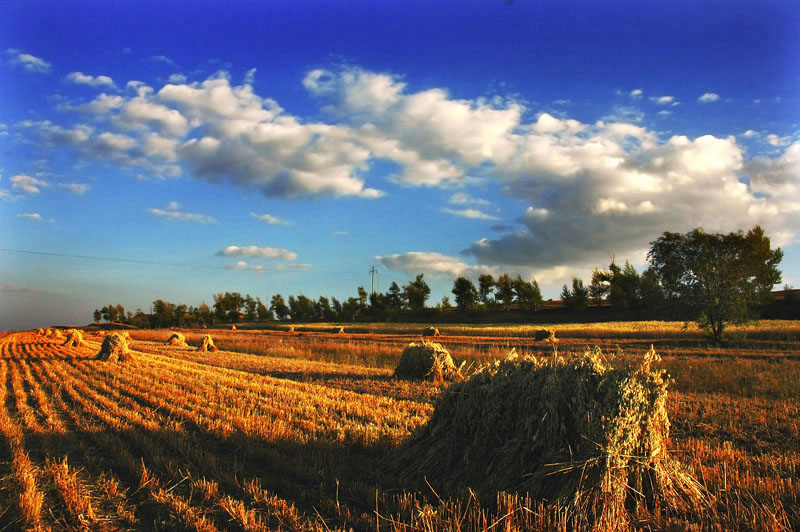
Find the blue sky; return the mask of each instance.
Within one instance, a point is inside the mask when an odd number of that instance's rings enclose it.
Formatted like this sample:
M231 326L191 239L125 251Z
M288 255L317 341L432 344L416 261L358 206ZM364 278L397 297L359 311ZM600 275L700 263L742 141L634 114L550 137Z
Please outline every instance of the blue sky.
M537 1L405 2L77 2L6 2L0 31L0 329L87 322L93 309L111 303L147 310L156 297L196 305L223 291L237 291L266 299L275 293L346 298L370 282L367 272L375 264L381 291L424 272L433 289L430 305L449 294L454 276L509 272L538 280L549 298L575 274L587 280L593 267L629 259L641 269L650 242L666 231L747 229L759 223L784 251L784 283L800 287L800 249L796 243L800 213L800 11L793 2Z

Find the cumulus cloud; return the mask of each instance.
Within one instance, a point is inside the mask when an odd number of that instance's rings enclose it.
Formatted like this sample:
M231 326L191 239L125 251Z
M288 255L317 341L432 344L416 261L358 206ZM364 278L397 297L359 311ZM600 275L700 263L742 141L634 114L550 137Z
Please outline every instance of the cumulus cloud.
M448 208L442 208L442 212L460 217L472 219L493 220L497 220L498 217L484 212L478 209L473 208L457 209Z
M174 73L169 76L168 81L171 84L182 84L186 82L187 81L187 77L183 74L178 73Z
M444 255L436 252L421 252L413 251L407 253L378 256L374 258L385 267L389 269L402 271L410 275L421 273L428 274L433 277L448 276L477 275L483 273L497 273L494 269L483 266L470 265L456 257Z
M252 217L256 219L269 225L283 225L287 226L291 225L291 222L287 220L281 218L267 213L262 214L250 213Z
M89 185L85 184L77 183L59 183L59 187L67 190L72 193L76 195L82 195L86 193L89 189Z
M46 188L50 186L49 182L23 174L10 177L10 181L12 184L12 191L18 194L31 195L35 195L40 193L42 188Z
M79 84L94 87L108 86L109 87L116 87L111 77L104 75L95 76L84 74L78 71L69 73L65 78L66 81L75 84Z
M707 92L698 97L698 102L703 103L710 103L715 102L719 100L719 95L715 93L711 92Z
M210 216L194 213L184 212L180 210L180 205L175 202L171 202L166 209L154 208L149 208L148 210L152 215L174 221L182 221L206 224L217 223L216 219Z
M480 198L476 198L470 195L465 192L457 192L452 194L448 200L448 203L454 205L478 205L485 206L490 204L490 201Z
M22 218L31 220L36 221L42 221L42 216L38 213L24 213L17 215L18 218Z
M217 256L234 256L253 257L271 259L276 259L288 261L294 261L297 257L297 253L283 248L261 247L253 245L247 246L241 246L231 245L216 253Z
M629 96L634 99L638 99L642 98L643 94L643 90L641 89L634 89L630 91Z
M659 105L667 105L676 103L674 96L666 95L658 97L652 97L649 99Z
M49 73L52 68L51 64L43 59L10 47L4 52L9 58L9 63L12 65L18 66L31 73Z

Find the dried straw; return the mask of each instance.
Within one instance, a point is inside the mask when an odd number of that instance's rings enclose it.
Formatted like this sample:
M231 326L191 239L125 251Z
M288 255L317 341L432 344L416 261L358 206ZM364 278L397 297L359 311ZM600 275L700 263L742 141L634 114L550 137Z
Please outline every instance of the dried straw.
M422 335L424 337L436 337L440 336L440 333L437 327L429 326L424 329L423 328Z
M176 331L170 336L166 343L168 345L173 346L184 347L188 347L186 342L185 337L182 333Z
M437 479L454 488L468 486L483 492L512 491L527 492L538 498L567 505L576 524L588 522L593 530L625 530L630 526L632 509L672 508L697 511L707 502L707 494L682 465L671 459L667 451L669 428L666 406L668 380L664 372L650 367L660 359L651 348L638 366L619 369L609 366L598 349L581 355L547 360L528 357L502 361L481 369L467 380L452 385L440 396L431 419L402 448L391 464L403 477Z
M430 380L436 382L461 380L461 368L456 366L449 352L441 344L426 341L421 343L410 343L404 350L394 373L395 378L411 380Z
M218 351L217 347L215 346L211 335L204 335L202 341L201 345L198 347L197 351L206 352L211 351L209 352L214 352Z
M110 361L115 361L124 362L130 360L132 357L128 347L129 334L125 333L120 333L114 332L104 337L100 352L96 357L97 360Z
M67 340L61 345L63 346L82 347L86 345L83 339L82 331L77 329L71 329L67 331Z
M540 329L535 331L534 341L541 341L543 340L550 343L557 343L558 341L555 335L555 330Z

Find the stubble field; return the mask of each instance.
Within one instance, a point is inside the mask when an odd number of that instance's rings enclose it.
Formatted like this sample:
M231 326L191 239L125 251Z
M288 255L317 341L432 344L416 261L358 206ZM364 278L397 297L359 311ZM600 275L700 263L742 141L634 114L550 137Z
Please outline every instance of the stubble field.
M30 331L0 337L0 530L532 530L572 530L584 526L571 520L567 509L515 494L490 494L454 489L433 478L421 489L387 466L401 444L430 418L441 387L428 383L393 380L392 373L404 345L419 338L421 327L408 325L365 325L335 335L336 328L314 327L257 331L241 330L183 331L191 347L198 345L203 334L211 333L220 351L212 354L164 345L171 331L131 331L133 360L121 364L94 360L101 338L86 334L86 347L62 347L63 340L47 340ZM710 507L687 514L659 508L635 525L645 530L799 530L800 521L800 323L768 322L731 330L726 347L710 347L695 327L655 322L556 326L560 354L599 346L607 357L639 357L653 344L673 380L667 402L671 424L671 455L690 467L711 495ZM535 327L462 327L444 327L438 341L469 368L506 356L512 347L519 353L553 357L553 347L534 340Z

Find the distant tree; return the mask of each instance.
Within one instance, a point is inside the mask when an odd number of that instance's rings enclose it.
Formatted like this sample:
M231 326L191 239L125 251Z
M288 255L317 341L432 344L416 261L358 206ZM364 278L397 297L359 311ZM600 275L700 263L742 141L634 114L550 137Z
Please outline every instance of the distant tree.
M288 304L289 308L289 313L292 319L296 321L312 321L315 317L315 302L303 294L296 296L289 296Z
M93 314L94 322L100 322L102 318L102 314L99 309L95 309Z
M209 325L214 325L214 314L211 310L209 306L203 301L197 310L198 318L202 324Z
M439 305L440 309L447 311L453 308L448 296L444 295Z
M244 299L244 305L246 316L246 320L250 322L255 321L258 315L258 303L248 293Z
M368 305L368 294L362 285L357 288L359 304L359 314L363 315L367 313Z
M589 290L584 285L583 281L579 278L573 276L572 283L572 289L570 290L566 284L562 286L561 297L564 307L571 311L580 311L587 308L589 299Z
M390 286L389 290L386 295L386 301L387 307L393 310L400 310L403 306L404 303L403 296L401 289L396 282L393 281Z
M275 315L278 320L285 320L289 315L289 310L284 299L282 295L277 293L272 296L270 303L270 309Z
M271 321L273 318L272 312L269 309L260 299L260 297L256 297L256 308L257 318L261 321Z
M426 300L429 298L431 290L424 279L424 274L419 274L414 281L411 281L403 287L403 292L406 299L411 310L417 312L424 309Z
M478 280L479 284L479 288L478 286L480 300L483 304L488 306L495 284L495 280L491 274L481 274Z
M543 300L539 286L537 281L527 282L519 274L512 281L513 291L515 295L515 299L521 308L533 311L540 310L543 306Z
M120 322L124 322L126 314L123 305L119 304L117 304L115 308L116 320Z
M665 293L672 302L690 309L697 322L716 343L721 343L725 325L731 323L741 323L751 318L753 306L766 300L774 285L781 281L781 273L777 268L784 254L779 248L771 250L770 240L758 225L745 234L741 231L724 234L717 233L707 234L699 227L685 234L666 232L652 243L648 256L652 269L656 274Z
M514 298L514 283L509 274L505 273L499 276L495 284L496 289L495 292L495 298L502 302L506 310L509 310Z
M331 297L331 308L334 314L337 318L341 318L343 315L343 306L341 302L335 297Z
M372 292L369 297L369 309L370 313L374 318L379 319L383 319L387 309L386 296L379 292Z
M478 292L472 281L466 277L460 276L455 280L451 291L455 298L456 305L462 310L469 310L478 302Z
M344 320L355 321L359 315L359 312L362 307L360 298L351 297L344 301L341 305L342 309L341 314L341 319Z
M633 266L626 260L624 268L621 268L612 260L608 270L595 269L593 273L589 291L590 296L595 303L605 299L613 307L620 310L627 310L638 309L642 302L640 277Z

